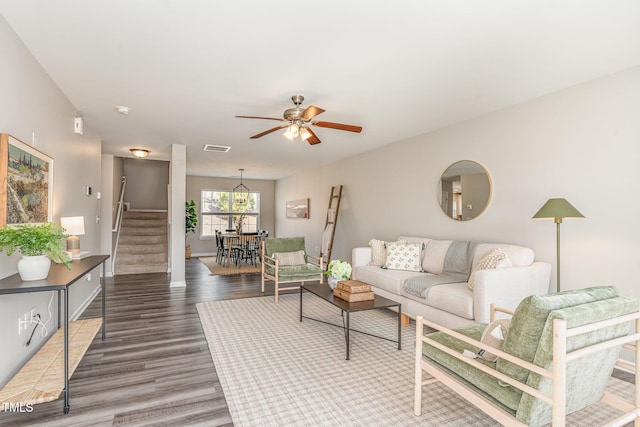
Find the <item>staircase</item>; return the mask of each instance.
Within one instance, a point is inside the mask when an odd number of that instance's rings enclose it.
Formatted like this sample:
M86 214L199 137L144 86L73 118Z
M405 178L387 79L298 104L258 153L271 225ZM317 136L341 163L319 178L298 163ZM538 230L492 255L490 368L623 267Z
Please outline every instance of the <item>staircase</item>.
M116 255L114 275L161 272L166 274L168 267L168 251L167 212L149 212L125 211L123 215Z

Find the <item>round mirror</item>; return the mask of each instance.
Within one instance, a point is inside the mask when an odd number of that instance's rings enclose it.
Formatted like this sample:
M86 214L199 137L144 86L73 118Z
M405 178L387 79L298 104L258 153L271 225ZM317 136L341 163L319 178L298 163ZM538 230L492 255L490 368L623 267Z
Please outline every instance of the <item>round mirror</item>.
M473 219L480 215L487 207L491 198L492 188L490 177L488 171L481 165L473 161L463 160L455 163L448 167L441 176L438 187L438 200L441 208L448 217L460 221L465 221Z

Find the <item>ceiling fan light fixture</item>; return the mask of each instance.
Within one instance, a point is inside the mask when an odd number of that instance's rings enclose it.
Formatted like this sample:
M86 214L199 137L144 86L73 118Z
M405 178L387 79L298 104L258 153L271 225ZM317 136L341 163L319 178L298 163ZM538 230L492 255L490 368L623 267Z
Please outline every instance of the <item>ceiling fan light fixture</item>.
M311 137L312 135L310 130L306 127L302 127L299 133L301 140L305 141Z
M297 137L299 133L299 129L297 125L295 124L291 124L291 125L287 127L286 131L282 134L291 141L292 141Z

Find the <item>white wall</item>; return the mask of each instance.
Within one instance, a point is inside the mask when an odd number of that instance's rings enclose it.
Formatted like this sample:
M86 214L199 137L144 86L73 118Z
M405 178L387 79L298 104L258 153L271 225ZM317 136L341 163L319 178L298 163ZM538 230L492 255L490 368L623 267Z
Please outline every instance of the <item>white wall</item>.
M0 49L2 53L4 66L0 68L0 130L28 143L32 143L35 133L36 148L54 157L53 198L53 221L58 224L61 216L84 216L86 235L80 236L81 248L99 254L99 226L96 222L96 217L100 212L100 203L95 194L100 190L101 142L97 134L91 130L89 123L84 122L84 136L73 134L74 117L79 114L37 62L1 16L0 18ZM30 356L43 342L37 330L35 339L28 348L24 346L29 334L17 335L18 317L33 308L47 320L47 304L52 293L36 293L16 295L0 295L0 342L2 346L0 353L0 386L4 385ZM70 313L77 312L99 287L99 271L95 270L91 282L81 281L70 288ZM8 257L3 252L0 256L0 279L15 273L19 254ZM84 185L93 187L93 195L89 197L84 195ZM49 324L49 336L55 326L55 309L54 318Z
M144 159L137 159L125 158L123 162L124 166L124 174L127 178L125 197L125 202L129 202L131 210L168 210L169 162Z
M392 239L403 234L443 238L513 243L533 247L539 259L555 264L555 225L552 220L534 220L530 219L550 197L564 197L586 216L584 220L566 220L562 225L562 289L572 289L601 284L615 284L624 295L640 295L637 278L640 255L640 227L632 213L640 210L640 200L635 197L640 179L640 119L640 67L568 89L472 120L403 141L336 163L277 181L276 186L276 228L281 236L306 235L308 251L316 251L320 243L330 185L345 184L345 194L337 226L333 258L349 258L352 247L366 245L371 238ZM486 211L475 220L460 223L447 218L440 209L436 197L436 187L441 174L451 163L462 159L474 160L485 166L491 175L493 186L493 197ZM284 201L304 197L311 197L311 219L307 221L284 219ZM554 272L550 289L556 289ZM360 137L367 138L366 128Z

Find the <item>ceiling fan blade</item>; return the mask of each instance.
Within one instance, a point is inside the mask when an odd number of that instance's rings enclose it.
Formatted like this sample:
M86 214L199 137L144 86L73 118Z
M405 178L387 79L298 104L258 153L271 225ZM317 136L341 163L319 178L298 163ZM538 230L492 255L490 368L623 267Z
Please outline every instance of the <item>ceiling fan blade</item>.
M250 139L256 139L276 131L287 127L289 125L287 124L279 126L278 126L274 128L270 129L255 135L251 136Z
M308 131L312 134L311 135L307 140L307 142L311 145L313 145L321 143L321 141L313 131L309 128L308 127Z
M358 133L362 132L362 127L360 126L351 125L338 123L318 121L316 122L312 122L312 124L319 127L330 128Z
M260 119L273 120L280 121L284 121L284 119L280 118L265 117L257 116L242 116L238 115L240 116L234 116L237 118L241 118Z
M309 120L318 115L324 112L325 112L325 110L315 106L312 105L308 107L301 113L301 117L307 120Z

